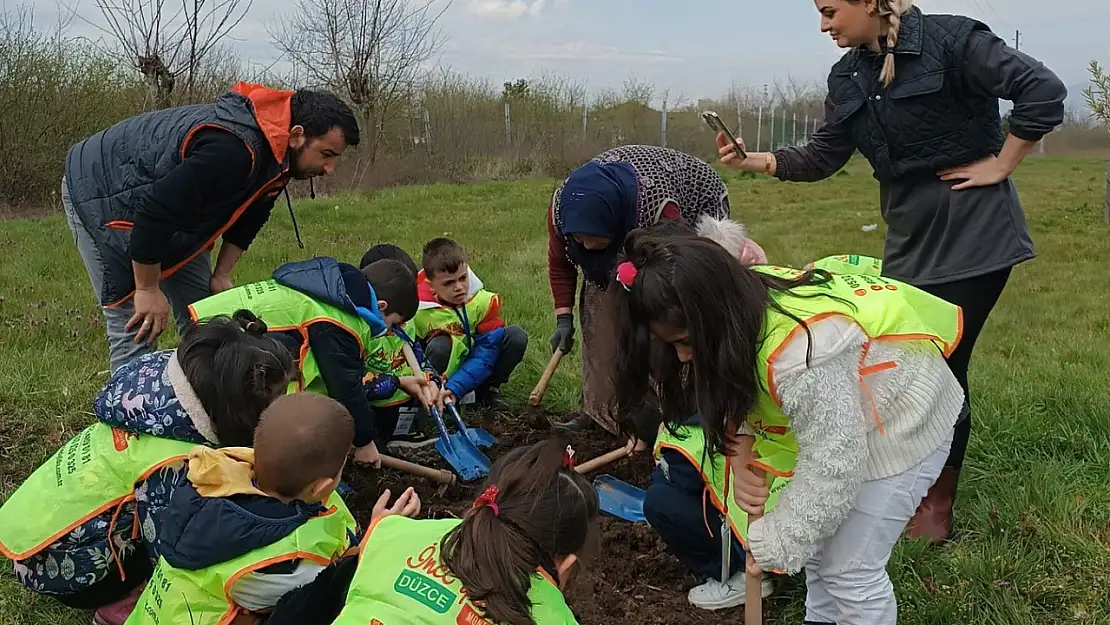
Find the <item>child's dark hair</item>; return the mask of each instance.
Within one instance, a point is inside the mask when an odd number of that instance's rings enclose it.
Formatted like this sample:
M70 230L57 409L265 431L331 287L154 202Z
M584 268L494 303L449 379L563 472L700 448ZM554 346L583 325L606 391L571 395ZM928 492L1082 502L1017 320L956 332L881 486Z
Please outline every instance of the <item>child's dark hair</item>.
M354 439L354 422L348 410L339 402L326 396L310 392L300 392L279 397L262 413L255 435L255 475L260 489L287 498L296 498L318 479L335 477L342 469Z
M426 277L430 279L440 273L453 273L459 271L461 267L469 262L467 255L460 243L448 238L441 237L430 240L424 245L422 253L422 264Z
M656 231L632 230L624 244L624 255L638 270L629 290L615 282L621 302L614 312L621 331L620 344L624 356L616 362L615 414L625 414L653 390L657 393L664 422L674 432L695 408L700 412L709 451L724 454L725 432L732 426L739 427L753 408L761 388L757 364L766 312L769 307L798 321L810 333L804 322L777 304L769 295L770 290L785 291L801 286L823 284L832 279L826 271L808 271L791 280L749 270L719 244L699 236L658 236ZM693 353L691 374L685 384L683 367L672 349L665 357L649 358L654 337L649 326L653 323L688 332ZM687 394L693 389L693 403Z
M386 314L397 313L406 321L410 319L415 315L419 303L415 275L401 262L395 260L385 259L373 262L362 268L362 273L372 287L378 299L386 301L387 305Z
M218 316L192 325L183 336L176 356L193 391L211 420L221 446L252 446L254 430L262 412L297 373L295 362L288 349L265 334L267 329L264 323L249 311L239 310L232 317Z
M415 276L419 270L415 262L405 250L395 244L387 243L375 245L368 249L364 254L360 262L360 270L377 261L386 259L399 261L404 264Z
M476 503L464 516L463 521L442 539L441 558L452 574L459 578L472 601L484 606L487 620L514 625L534 625L528 593L538 569L542 569L557 579L555 558L591 551L596 537L596 520L599 513L598 497L588 480L565 465L566 443L553 439L509 452L494 462L485 488L493 500L485 504Z

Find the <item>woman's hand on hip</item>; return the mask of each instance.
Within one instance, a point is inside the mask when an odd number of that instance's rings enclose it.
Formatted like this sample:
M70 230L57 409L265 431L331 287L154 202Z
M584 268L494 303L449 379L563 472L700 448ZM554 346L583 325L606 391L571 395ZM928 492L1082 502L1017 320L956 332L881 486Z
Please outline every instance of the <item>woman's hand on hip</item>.
M952 186L952 190L956 191L970 188L991 186L1001 183L1011 175L1013 170L1000 159L992 155L965 165L939 171L940 180L949 181L960 180L964 181Z

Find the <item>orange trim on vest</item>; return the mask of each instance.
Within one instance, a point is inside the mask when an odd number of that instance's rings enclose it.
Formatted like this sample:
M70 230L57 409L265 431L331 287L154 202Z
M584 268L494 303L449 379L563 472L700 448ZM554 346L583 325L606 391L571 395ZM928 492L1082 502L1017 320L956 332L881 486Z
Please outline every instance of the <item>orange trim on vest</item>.
M117 507L121 507L130 499L134 499L134 494L130 493L112 500L76 520L31 549L21 553L14 553L0 541L0 554L13 561L20 561L37 554L50 545L56 542L62 537L86 522L107 511ZM159 469L175 462L187 459L186 454L172 457L153 466L137 478L136 482L142 481ZM118 514L118 510L113 517L113 523Z
M264 192L269 191L271 186L280 181L285 175L284 171L267 182L241 205L236 210L225 224L220 228L203 244L193 253L175 265L161 272L160 278L164 279L171 276L182 267L193 260L202 253L226 232L248 208L252 206ZM128 300L135 294L134 289L122 298L105 306L105 308L115 308Z
M298 551L266 559L243 568L232 575L224 585L225 600L229 607L216 625L229 625L244 609L234 603L230 596L230 592L235 583L244 576L274 564L295 560L307 560L325 567L329 565L331 561L308 552Z
M212 123L204 123L196 126L189 131L183 140L180 151L180 158L185 160L188 146L194 136L199 130L207 128L215 128L229 133L235 135L222 126ZM251 169L253 172L256 161L256 155L251 145L245 141L243 142L251 156Z

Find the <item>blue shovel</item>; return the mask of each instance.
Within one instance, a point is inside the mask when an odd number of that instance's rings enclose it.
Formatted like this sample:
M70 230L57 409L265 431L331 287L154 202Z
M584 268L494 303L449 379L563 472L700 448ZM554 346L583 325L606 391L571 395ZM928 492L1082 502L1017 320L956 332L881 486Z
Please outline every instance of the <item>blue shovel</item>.
M447 402L446 406L451 413L454 420L460 432L465 432L472 443L478 447L491 447L497 442L495 437L487 431L481 428L471 428L467 427L463 420L459 411L454 402Z
M646 522L643 510L645 491L606 473L594 479L593 484L598 495L601 510L611 516L634 523ZM581 474L585 474L628 455L629 449L626 445L575 467L575 471Z
M440 455L444 457L464 481L470 482L488 475L491 461L474 444L465 433L450 434L438 408L433 405L429 411L435 421L440 434L435 446Z

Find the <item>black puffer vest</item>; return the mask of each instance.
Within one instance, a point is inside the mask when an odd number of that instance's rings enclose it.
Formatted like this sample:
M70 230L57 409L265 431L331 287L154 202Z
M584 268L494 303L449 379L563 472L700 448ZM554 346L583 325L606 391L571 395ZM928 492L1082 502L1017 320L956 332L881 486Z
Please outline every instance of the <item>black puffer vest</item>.
M884 55L858 48L849 52L833 67L828 80L829 93L835 108L832 123L849 123L858 149L871 162L876 179L887 180L926 175L935 177L937 170L969 163L1001 150L1004 140L998 99L967 92L961 75L962 55L969 37L975 30L989 30L986 25L967 17L950 15L924 15L915 7L902 16L898 40L895 47L895 77L889 87L883 88L880 78Z
M65 168L65 179L75 212L96 245L103 265L104 274L99 295L101 305L108 306L124 301L132 295L135 287L130 255L130 235L136 208L150 201L154 181L164 176L181 162L189 139L201 127L219 127L232 132L247 144L255 160L250 178L239 193L225 199L220 205L198 213L196 220L186 224L171 237L161 256L162 276L167 277L210 246L257 199L284 186L283 174L288 167L276 158L270 142L256 119L252 101L245 95L232 90L211 104L192 105L150 112L125 120L74 145L68 152Z

